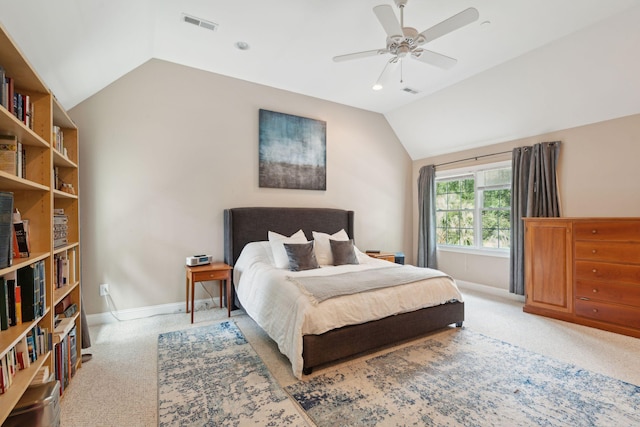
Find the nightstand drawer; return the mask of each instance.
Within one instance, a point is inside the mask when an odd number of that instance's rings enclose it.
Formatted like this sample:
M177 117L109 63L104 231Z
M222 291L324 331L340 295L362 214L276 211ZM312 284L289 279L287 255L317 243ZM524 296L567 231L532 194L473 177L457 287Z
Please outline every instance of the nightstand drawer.
M229 274L229 270L225 270L221 271L213 271L197 272L193 274L193 281L198 282L204 281L219 280L223 280L227 279Z

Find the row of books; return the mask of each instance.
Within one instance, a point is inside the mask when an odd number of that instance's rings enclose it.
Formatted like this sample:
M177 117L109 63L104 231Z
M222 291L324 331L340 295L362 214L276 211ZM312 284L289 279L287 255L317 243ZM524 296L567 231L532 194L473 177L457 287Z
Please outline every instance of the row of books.
M15 376L20 370L26 369L42 355L47 353L53 348L52 335L47 329L36 326L0 359L0 394L5 393L12 384Z
M15 91L13 78L11 76L7 76L4 68L0 64L0 104L12 114L25 124L28 128L33 129L34 106L29 95L19 93Z
M53 265L54 269L54 284L56 289L75 282L75 251L71 251L67 255L66 253L54 254L54 261Z
M52 132L52 144L55 149L64 156L67 157L67 150L64 145L64 134L62 130L59 126L54 125Z
M37 319L43 316L46 308L46 280L44 259L4 276L0 277L0 330L6 330L11 327L16 326L24 322L29 322Z
M55 377L60 383L60 394L62 395L67 386L68 386L71 379L76 373L77 359L77 337L75 325L61 338L59 343L55 345L54 349L55 365Z
M65 214L63 209L54 209L53 227L54 249L65 245L68 243L68 216Z
M26 178L26 152L23 148L22 144L16 136L12 135L0 135L0 170L9 174L22 178Z

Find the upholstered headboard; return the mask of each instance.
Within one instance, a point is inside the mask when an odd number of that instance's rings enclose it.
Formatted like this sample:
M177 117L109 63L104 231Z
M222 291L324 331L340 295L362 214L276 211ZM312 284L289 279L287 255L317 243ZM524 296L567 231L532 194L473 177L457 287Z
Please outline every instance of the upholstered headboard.
M354 239L354 211L326 208L299 208L277 207L245 207L228 209L224 210L224 258L226 263L233 266L245 245L252 241L268 241L268 231L273 231L288 236L302 228L308 239L312 239L312 231L323 232L331 234L344 229L350 238Z

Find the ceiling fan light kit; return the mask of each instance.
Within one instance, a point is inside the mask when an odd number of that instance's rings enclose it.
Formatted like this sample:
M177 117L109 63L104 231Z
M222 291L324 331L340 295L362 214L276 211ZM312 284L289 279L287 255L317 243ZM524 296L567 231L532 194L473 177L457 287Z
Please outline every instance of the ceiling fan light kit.
M336 56L332 59L337 62L385 54L390 54L391 58L386 64L373 89L378 90L382 89L383 81L393 68L388 65L399 63L405 57L411 57L424 63L443 69L449 69L457 63L456 59L422 48L423 45L478 20L479 14L476 8L469 8L419 33L415 28L404 26L404 8L409 0L394 0L400 11L400 18L399 22L391 5L379 5L374 7L373 11L387 35L385 48Z

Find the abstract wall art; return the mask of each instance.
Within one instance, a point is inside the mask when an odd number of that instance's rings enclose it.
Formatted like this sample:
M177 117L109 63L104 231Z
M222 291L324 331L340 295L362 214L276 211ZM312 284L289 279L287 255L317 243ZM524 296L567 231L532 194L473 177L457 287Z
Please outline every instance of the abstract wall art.
M308 118L260 109L259 114L259 187L316 190L326 190L326 122Z

